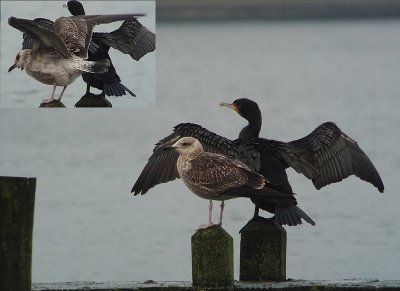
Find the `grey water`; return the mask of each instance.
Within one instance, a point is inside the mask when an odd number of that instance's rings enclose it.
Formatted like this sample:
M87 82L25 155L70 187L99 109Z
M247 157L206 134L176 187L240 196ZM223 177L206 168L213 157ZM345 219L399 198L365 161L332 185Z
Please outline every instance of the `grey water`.
M13 64L16 56L22 47L22 33L14 28L8 25L7 21L10 16L21 18L32 19L42 17L54 20L62 16L70 16L70 12L61 6L68 1L1 1L1 48L0 61L2 66L0 88L1 95L0 102L0 107L25 108L37 108L42 100L51 96L52 86L40 83L23 72L16 68L8 74L7 69ZM114 65L122 83L132 91L138 98L133 97L129 94L121 97L111 96L107 98L114 107L121 108L154 106L155 102L155 52L149 53L136 62L129 56L111 48L109 52ZM145 17L140 17L139 21L150 30L155 33L155 1L85 1L84 5L86 14L105 14L144 13ZM73 108L75 103L86 93L86 84L79 76L65 91L62 101L66 107ZM99 25L94 28L94 32L110 32L119 28L121 22ZM62 87L56 87L55 98L59 97ZM99 90L91 88L91 93L100 94Z
M385 184L385 193L381 194L371 185L353 177L317 190L307 178L289 169L289 178L301 207L318 223L315 227L307 224L288 228L287 277L298 279L328 279L361 278L400 279L399 177L400 159L399 149L400 101L399 20L357 21L244 22L161 24L157 26L157 99L154 107L104 110L77 110L1 109L0 114L0 175L33 176L38 178L37 184L33 252L33 282L140 280L191 280L191 263L190 240L198 225L207 221L208 202L190 193L179 180L154 187L146 195L135 197L129 192L152 151L154 143L171 132L173 126L181 122L194 122L229 138L236 138L245 121L233 111L218 106L221 101L230 102L239 97L249 97L258 102L263 114L262 136L287 141L303 137L324 121L333 120L345 132L357 141L376 166ZM226 203L223 226L234 238L235 280L239 271L239 230L253 215L253 205L247 199L233 199ZM217 220L218 207L216 202L214 215Z

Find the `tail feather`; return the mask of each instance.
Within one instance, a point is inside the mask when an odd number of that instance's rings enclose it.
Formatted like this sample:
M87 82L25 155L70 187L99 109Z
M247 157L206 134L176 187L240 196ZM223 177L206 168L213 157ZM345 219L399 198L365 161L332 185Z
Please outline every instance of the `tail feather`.
M297 225L302 224L302 219L312 225L315 225L315 222L302 210L297 206L296 205L292 205L287 207L282 207L276 206L275 209L275 215L274 217L276 222L282 225L296 226Z
M126 95L126 91L134 97L136 97L136 95L125 86L119 82L117 83L104 83L104 89L105 95L110 96L117 96L117 97L121 96Z
M109 60L105 59L107 60L97 61L83 61L78 65L78 69L84 72L91 73L103 73L107 72L110 65L110 64Z
M297 206L294 206L295 210L298 214L299 215L297 216L302 218L307 222L312 225L315 225L315 223L302 209Z

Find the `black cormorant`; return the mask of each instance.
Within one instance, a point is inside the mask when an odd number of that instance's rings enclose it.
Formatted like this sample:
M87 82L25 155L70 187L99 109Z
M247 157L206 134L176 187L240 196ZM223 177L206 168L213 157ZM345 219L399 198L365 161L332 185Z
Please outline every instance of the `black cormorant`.
M266 177L270 183L283 191L292 191L286 172L287 167L291 167L313 181L314 186L318 189L332 183L338 182L353 174L363 180L369 182L383 192L384 186L378 173L371 161L354 140L344 133L332 122L326 122L317 127L313 132L303 138L286 143L259 137L262 123L261 112L256 102L246 98L236 99L232 104L223 103L219 105L233 109L249 122L240 132L236 143L243 147L241 153L245 155L242 159L246 160L256 171ZM253 199L256 206L254 217L258 217L258 202Z

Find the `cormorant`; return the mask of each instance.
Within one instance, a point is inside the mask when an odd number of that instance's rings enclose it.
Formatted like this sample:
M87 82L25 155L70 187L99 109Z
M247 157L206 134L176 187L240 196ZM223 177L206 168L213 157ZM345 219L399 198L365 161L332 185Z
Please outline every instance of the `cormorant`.
M246 98L236 99L232 104L224 103L219 104L235 111L248 121L248 125L241 129L237 142L245 148L240 152L245 155L244 159L259 173L266 177L270 183L283 191L292 191L286 172L287 167L291 167L313 181L314 186L319 190L326 185L340 181L353 174L361 179L374 185L380 192L384 192L384 185L376 169L368 157L353 139L344 133L332 122L326 122L317 127L313 132L302 138L288 143L259 137L262 123L261 112L256 102ZM258 217L259 208L256 199L252 199L256 206L254 217Z
M54 93L57 85L64 87L58 99L60 100L67 86L73 82L82 72L96 73L97 72L106 72L110 64L108 60L96 61L86 61L88 48L94 26L98 24L109 23L129 19L139 15L135 14L125 14L123 15L97 15L81 16L61 17L56 20L50 28L42 25L42 23L49 24L51 23L40 20L39 22L25 19L21 19L14 17L10 17L8 21L9 25L23 32L25 36L29 35L31 39L31 49L24 49L17 54L14 65L9 68L9 72L16 67L24 69L28 75L45 84L53 85L53 90L51 98L43 100L44 104L55 100Z
M110 33L93 33L92 41L89 47L88 60L93 61L107 59L110 61L110 67L107 72L99 74L82 74L82 78L87 84L87 89L85 96L90 94L90 87L94 87L102 91L101 96L119 96L126 95L127 92L135 97L134 93L121 83L121 80L117 73L109 55L110 46L126 54L130 54L133 59L138 61L146 54L155 50L155 34L142 25L137 19L124 21L120 28ZM79 1L71 0L64 5L70 12L73 16L81 15L85 15L85 11L82 4Z
M261 113L257 104L249 99L238 99L231 105L221 104L234 109L250 122L239 134L239 138L233 141L209 131L199 125L191 123L181 123L174 127L173 133L159 141L156 145L148 161L131 190L135 194L144 194L151 188L158 184L171 181L180 177L174 164L178 158L178 154L173 151L168 152L161 150L166 146L171 145L183 136L190 136L199 140L205 151L217 153L238 159L255 171L263 175L274 189L288 193L293 192L288 180L286 169L291 167L313 181L315 187L319 189L329 184L337 182L351 175L355 175L361 179L374 185L382 193L384 188L381 178L371 161L354 140L344 133L332 122L326 122L317 127L313 132L303 138L286 143L280 141L263 139L258 137L261 126ZM273 206L257 198L251 198L256 206L253 219L259 218L259 208L273 213Z
M209 217L208 224L200 225L200 229L207 228L217 224L212 223L212 200L222 201L219 222L217 225L221 225L222 221L224 206L224 201L230 199L238 197L258 197L273 206L274 220L280 224L294 225L301 224L303 219L313 225L316 223L297 206L296 199L292 193L282 193L271 188L263 176L253 171L243 163L235 159L219 154L204 152L202 145L198 140L192 137L182 137L171 147L165 147L164 150L171 148L176 150L179 156L175 165L179 175L187 187L195 194L202 198L209 200Z

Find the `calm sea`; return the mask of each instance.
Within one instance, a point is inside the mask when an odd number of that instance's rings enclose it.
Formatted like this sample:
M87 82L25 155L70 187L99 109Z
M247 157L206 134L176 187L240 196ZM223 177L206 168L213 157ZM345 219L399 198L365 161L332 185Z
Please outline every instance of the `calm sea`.
M400 199L398 188L400 161L399 146L400 40L400 20L374 21L246 22L162 24L157 27L157 98L155 107L105 110L60 110L4 109L0 111L0 175L33 176L38 178L36 200L33 257L33 282L44 282L91 280L97 281L120 280L191 280L190 238L198 225L207 221L208 202L190 193L180 181L159 185L140 197L131 196L130 190L152 151L154 143L171 132L173 126L181 122L194 122L229 138L236 138L245 121L234 112L218 106L221 101L230 102L239 97L248 97L258 102L263 114L262 136L287 141L303 137L324 121L332 120L355 140L373 161L385 184L385 193L381 194L371 185L353 177L317 191L306 177L289 170L289 178L301 207L317 222L317 226L286 227L288 235L287 277L301 279L328 279L359 278L400 279L399 211ZM253 206L246 198L226 202L224 227L235 240L235 278L238 279L240 229L253 215ZM2 62L2 72L9 67ZM37 91L44 94L49 87ZM6 79L1 75L3 87Z

